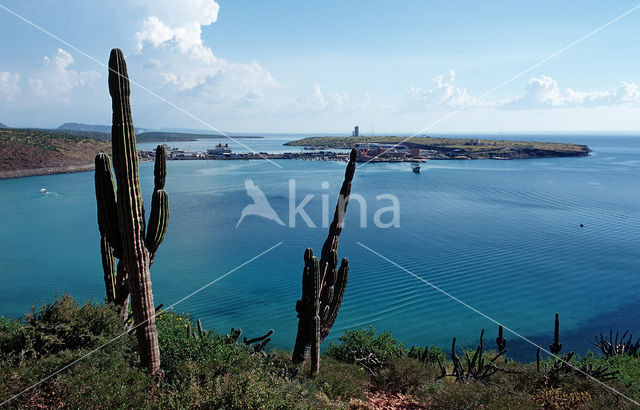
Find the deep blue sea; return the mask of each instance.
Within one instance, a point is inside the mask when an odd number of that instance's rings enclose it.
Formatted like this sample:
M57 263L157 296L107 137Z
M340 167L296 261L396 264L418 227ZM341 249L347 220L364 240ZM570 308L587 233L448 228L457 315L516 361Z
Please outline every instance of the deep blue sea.
M582 143L594 150L589 157L500 161L431 161L423 165L421 174L412 173L410 164L368 164L357 169L352 190L366 200L366 210L352 201L340 241L339 256L349 258L351 269L344 302L329 340L334 340L347 329L371 325L380 330L387 330L407 345L437 345L447 348L455 335L459 346L474 344L485 327L488 347L493 346L497 325L356 243L362 243L391 261L537 343L547 346L552 340L554 313L559 312L564 349L584 353L596 333L627 328L640 335L640 136L545 136L527 138ZM328 232L322 226L323 202L328 203L331 217L346 163L284 160L277 162L282 168L260 161L169 161L167 183L171 213L169 229L151 270L155 302L168 306L276 244L283 244L174 307L202 320L204 326L222 332L239 327L250 337L275 329L271 347L292 348L297 324L295 304L300 295L303 252L311 246L318 254ZM103 300L104 290L92 172L0 180L0 314L16 317L66 291L79 299ZM243 208L252 202L245 189L245 180L250 178L262 190L285 225L251 215L235 228ZM290 183L295 180L295 207L308 195L314 195L303 208L317 227L311 229L298 214L295 228L290 227ZM509 356L528 361L535 361L535 348L506 332ZM374 215L380 211L382 222L389 222L392 213L382 211L392 203L378 195L393 194L399 202L399 227L381 229L374 224ZM292 151L279 145L290 138L271 138L241 141L259 151ZM149 205L153 184L153 163L143 163L141 170L145 203ZM44 196L39 190L44 187L50 192ZM212 143L196 142L194 148Z

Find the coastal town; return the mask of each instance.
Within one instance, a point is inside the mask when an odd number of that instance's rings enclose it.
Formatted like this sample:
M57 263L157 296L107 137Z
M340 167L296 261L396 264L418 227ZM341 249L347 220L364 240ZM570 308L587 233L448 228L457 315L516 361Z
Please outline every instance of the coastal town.
M340 161L347 161L349 156L347 152L339 152L333 151L329 148L322 148L309 147L301 152L269 153L265 152L239 153L234 153L228 144L219 143L213 149L209 149L205 152L186 150L174 147L165 146L168 160L226 160L281 159ZM356 144L359 156L359 162L375 161L380 162L420 162L429 159L469 159L467 158L453 158L435 150L428 150L416 148L411 149L405 145L387 144ZM151 150L139 150L139 158L150 160L155 158L155 149Z
M168 160L219 160L282 159L342 161L348 160L348 150L355 147L358 151L358 162L422 162L428 160L458 160L485 159L502 160L535 158L587 156L591 150L585 145L524 141L516 141L474 138L442 138L423 136L402 137L398 136L361 136L357 125L350 137L309 137L285 143L285 146L297 147L298 151L281 153L255 152L234 152L229 144L220 142L213 148L203 151L192 151L166 146ZM153 150L140 150L140 157L144 159L152 159L156 156Z

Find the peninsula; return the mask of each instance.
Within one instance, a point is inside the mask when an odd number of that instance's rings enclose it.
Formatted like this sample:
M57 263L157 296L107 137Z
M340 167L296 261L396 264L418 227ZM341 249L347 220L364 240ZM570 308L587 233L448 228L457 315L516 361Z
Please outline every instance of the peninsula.
M90 129L88 125L84 129L60 128L55 130L41 129L29 129L9 128L0 123L0 179L40 175L86 171L94 168L94 158L97 153L111 151L111 134L106 132L101 128ZM194 141L205 138L214 139L226 139L226 136L203 134L193 134L170 132L145 132L137 135L138 142L153 142L164 143L178 141ZM255 136L237 136L233 139L246 138L263 138ZM263 159L258 154L256 159ZM186 159L184 158L170 158L174 159Z
M376 161L395 161L406 155L410 158L439 159L497 159L501 160L514 159L560 157L578 157L587 156L591 150L585 145L559 143L520 141L497 140L470 138L449 138L419 137L381 136L361 137L311 137L289 142L284 145L291 146L302 146L312 149L346 149L357 146L360 153L360 161L371 161L374 157Z
M93 169L95 155L100 152L109 152L111 148L110 142L87 137L75 136L60 132L42 130L1 128L0 133L0 178L7 178L58 173L73 172Z

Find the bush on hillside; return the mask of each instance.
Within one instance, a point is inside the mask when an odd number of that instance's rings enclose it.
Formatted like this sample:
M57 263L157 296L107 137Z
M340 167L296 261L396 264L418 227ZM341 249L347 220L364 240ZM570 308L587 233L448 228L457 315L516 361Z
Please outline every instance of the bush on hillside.
M387 332L376 334L375 330L371 325L366 329L346 330L344 334L339 337L340 344L330 343L326 350L325 354L338 360L347 363L355 363L357 359L366 357L370 354L375 355L376 359L386 362L393 358L409 353L402 343L393 338L391 334Z

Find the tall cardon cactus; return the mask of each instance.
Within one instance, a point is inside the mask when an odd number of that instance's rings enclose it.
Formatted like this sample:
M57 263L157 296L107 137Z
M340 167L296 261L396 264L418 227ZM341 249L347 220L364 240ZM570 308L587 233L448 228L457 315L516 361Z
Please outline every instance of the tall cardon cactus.
M117 188L115 192L108 156L99 154L96 160L96 194L98 201L98 217L103 246L103 264L108 291L117 287L119 278L127 278L142 365L155 374L160 373L160 358L150 274L150 266L156 251L165 236L169 214L168 196L164 189L166 174L166 154L163 145L156 150L155 181L149 224L145 226L144 211L139 176L139 163L129 98L130 89L125 60L121 49L112 49L109 61L109 89L112 100L113 117L112 132L112 152ZM114 281L113 276L114 257L120 259Z
M319 358L320 344L328 335L337 317L344 295L348 278L349 267L348 260L344 257L338 269L338 258L337 253L339 236L342 230L351 190L351 185L355 171L357 155L357 151L354 147L350 154L350 159L345 172L345 176L341 189L333 220L330 226L328 236L323 246L320 260L313 256L313 252L310 248L306 250L304 255L305 265L303 275L302 298L296 302L296 309L299 319L297 336L292 357L293 363L301 363L305 361L308 349L312 351L312 372L316 373L319 369Z

